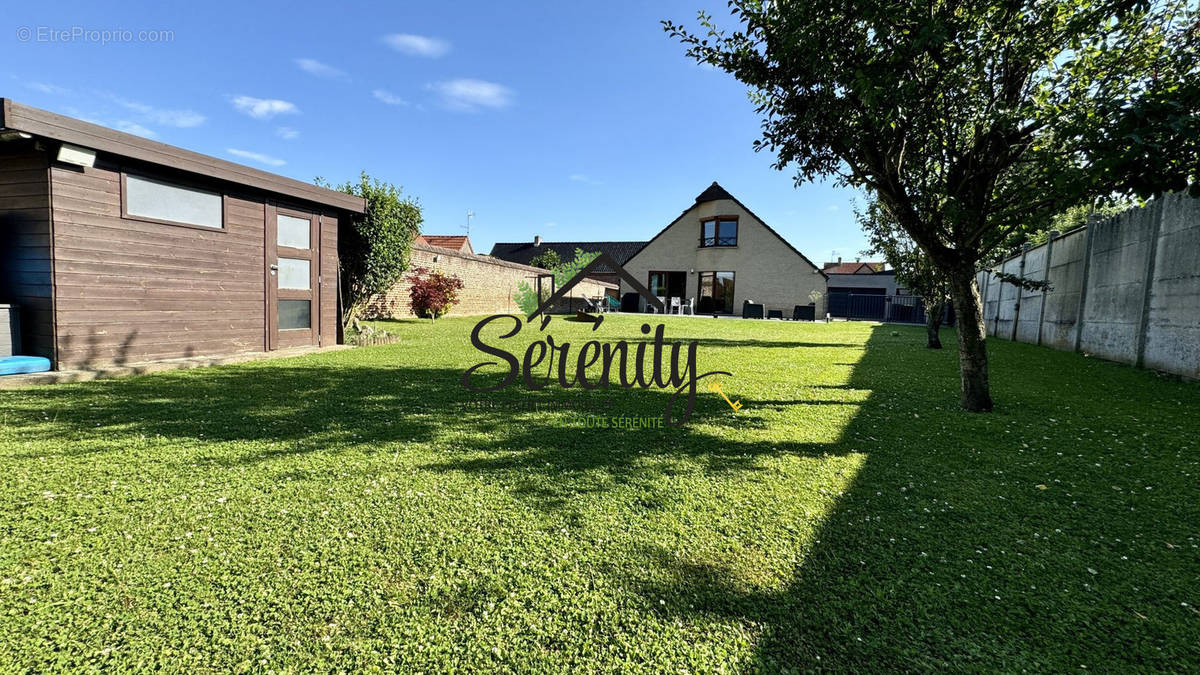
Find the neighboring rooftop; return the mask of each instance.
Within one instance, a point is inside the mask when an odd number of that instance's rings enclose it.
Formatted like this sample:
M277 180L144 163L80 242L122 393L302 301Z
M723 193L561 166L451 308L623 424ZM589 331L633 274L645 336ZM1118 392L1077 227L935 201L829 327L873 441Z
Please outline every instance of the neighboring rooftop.
M542 241L540 237L535 237L533 241L516 243L496 243L489 254L496 258L527 265L536 257L548 250L554 250L564 262L573 260L576 248L587 252L599 252L606 253L622 265L635 253L645 245L646 241L588 241L554 242Z
M468 236L462 235L442 235L422 234L418 236L417 241L432 246L442 248L473 254L475 253L471 244Z
M827 262L823 264L823 271L827 274L877 274L886 272L886 264L882 262L865 262L859 261L843 263L840 258L837 262Z

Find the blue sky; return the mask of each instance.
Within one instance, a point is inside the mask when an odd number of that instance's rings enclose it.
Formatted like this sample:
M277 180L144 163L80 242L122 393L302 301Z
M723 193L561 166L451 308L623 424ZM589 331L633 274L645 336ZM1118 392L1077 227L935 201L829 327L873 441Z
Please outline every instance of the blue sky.
M658 2L407 2L372 5L247 2L18 3L4 13L8 28L0 39L0 54L8 72L1 96L308 181L319 175L338 183L363 170L401 186L424 206L427 234L462 234L468 208L476 213L470 237L482 253L495 241L605 239L647 239L677 216L711 181L718 181L814 261L856 256L866 243L852 216L855 191L821 183L793 187L792 174L771 169L772 156L751 150L760 125L743 87L727 74L693 63L661 29L661 18L693 22L698 8L727 17L724 1L674 0ZM54 39L49 30L130 30L134 41L101 44L95 35ZM138 42L140 31L171 31L170 38Z

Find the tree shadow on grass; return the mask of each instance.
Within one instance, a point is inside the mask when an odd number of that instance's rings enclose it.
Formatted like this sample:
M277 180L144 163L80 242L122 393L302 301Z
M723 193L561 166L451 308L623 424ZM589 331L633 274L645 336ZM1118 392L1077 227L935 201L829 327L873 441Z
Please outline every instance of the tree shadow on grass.
M700 458L711 472L753 470L756 458L765 454L814 451L805 444L764 445L720 438L713 433L722 429L764 429L770 424L756 410L734 415L722 400L701 388L690 426L657 428L589 429L587 419L635 418L644 423L661 423L669 394L659 390L611 388L589 391L552 387L532 392L515 383L502 391L480 394L463 388L461 369L437 368L299 365L264 362L78 384L33 388L0 397L0 413L11 432L24 441L71 441L55 451L42 447L10 455L17 459L59 454L70 456L119 451L122 443L149 436L201 444L246 444L215 448L206 460L223 465L254 464L302 454L431 442L450 431L467 430L471 435L468 454L449 450L445 461L426 467L438 471L555 474L607 471L620 481L646 471L634 461L648 448L667 456ZM569 481L553 481L561 499L575 488ZM495 374L476 380L476 385L499 382ZM708 431L696 431L695 420L703 420ZM679 397L675 413L678 418L685 396Z
M577 497L631 486L646 509L662 508L671 496L656 490L655 482L677 470L774 481L762 460L790 454L807 457L866 452L868 458L822 524L788 581L778 584L742 582L725 561L647 543L642 551L654 573L613 572L657 610L673 618L721 619L759 628L751 669L1062 669L1079 667L1183 669L1200 661L1196 639L1197 508L1194 457L1189 471L1185 454L1194 442L1174 415L1200 405L1200 388L1160 381L1129 368L1083 364L1079 356L994 343L993 374L1002 408L992 415L971 415L954 410L957 375L953 351L924 351L919 328L898 340L876 329L846 385L813 384L821 399L765 397L735 415L712 394L699 398L693 423L680 429L588 429L578 419L584 414L661 417L667 394L657 391L508 390L483 396L462 389L457 369L264 363L16 392L0 397L0 413L18 437L34 441L148 435L199 443L247 441L257 447L213 450L213 463L251 465L345 447L389 450L397 443L437 443L448 430L466 430L470 438L440 448L442 456L422 469L480 476L506 485L513 494L551 512L568 511ZM831 442L757 441L748 432L780 423L771 414L813 403L853 407L850 424ZM1119 406L1135 408L1152 431L1131 433L1112 411ZM853 401L830 400L837 389L870 393ZM571 403L569 410L531 411L530 404ZM280 462L281 476L308 478L307 472ZM1164 409L1162 387L1185 405ZM96 452L88 444L60 449L63 454ZM1037 370L1009 354L1039 359Z
M1180 446L1190 443L1164 399L1183 407L1200 403L1200 388L1180 382L1169 395L1151 375L1118 366L1095 368L1083 375L1080 356L1041 349L1024 354L1040 360L1038 381L1029 376L1030 363L995 358L992 375L1002 407L992 415L974 415L954 409L955 353L904 345L876 330L847 387L871 392L832 453L859 447L869 457L820 527L814 544L784 587L743 584L720 562L650 545L643 553L659 570L629 583L668 616L733 620L763 627L750 670L985 669L989 670L1144 669L1180 670L1200 662L1200 613L1195 611L1200 515L1192 478L1179 470ZM1140 410L1155 431L1133 435L1110 413L1116 397ZM1060 387L1051 398L1037 390L1048 382ZM1000 343L991 348L1002 357L1017 346Z

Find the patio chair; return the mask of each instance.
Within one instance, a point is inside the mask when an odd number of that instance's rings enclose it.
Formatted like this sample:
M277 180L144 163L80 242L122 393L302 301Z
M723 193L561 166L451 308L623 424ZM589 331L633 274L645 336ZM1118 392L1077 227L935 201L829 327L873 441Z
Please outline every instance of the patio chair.
M687 303L683 303L681 298L677 308L677 313L682 316L685 312L690 315L695 315L695 297L688 299Z
M677 314L681 313L680 306L681 308L681 298L677 297L671 297L667 310L667 314Z
M605 307L607 312L616 312L621 310L621 303L614 297L606 295L604 298Z
M665 296L655 296L659 302L663 304L666 309L667 299ZM657 313L657 308L651 305L650 308L652 313Z
M764 318L764 306L761 304L756 304L746 301L743 305L742 319L753 318L760 319Z
M776 309L771 309L767 311L767 319L776 319L783 320L783 315L782 310Z

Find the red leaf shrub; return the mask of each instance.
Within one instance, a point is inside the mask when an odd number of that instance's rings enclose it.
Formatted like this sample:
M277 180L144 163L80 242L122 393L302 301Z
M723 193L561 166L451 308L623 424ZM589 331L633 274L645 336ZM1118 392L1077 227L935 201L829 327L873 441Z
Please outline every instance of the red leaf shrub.
M412 311L416 316L434 319L444 315L459 301L457 293L464 287L463 281L458 277L422 267L416 269L406 278L410 285L410 304Z

